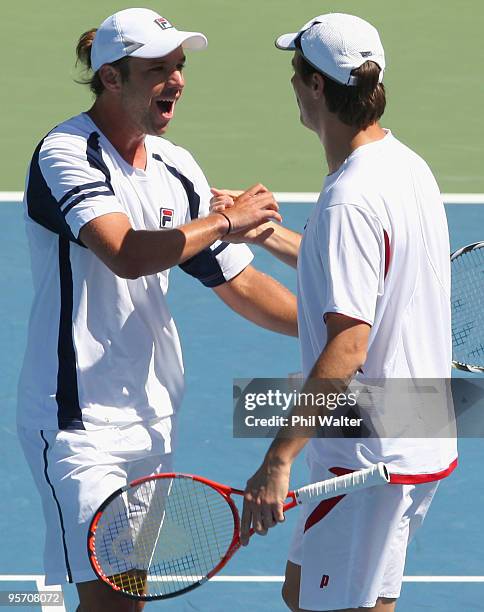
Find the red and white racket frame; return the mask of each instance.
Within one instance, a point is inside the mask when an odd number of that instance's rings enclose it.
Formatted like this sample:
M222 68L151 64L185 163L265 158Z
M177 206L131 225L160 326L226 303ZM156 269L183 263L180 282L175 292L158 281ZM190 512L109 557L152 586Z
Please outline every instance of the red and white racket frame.
M231 496L233 494L244 496L244 491L227 486L196 475L181 473L164 473L141 478L131 482L127 485L116 490L104 501L94 515L89 527L87 544L89 560L96 575L111 588L132 599L149 601L174 597L198 587L218 573L227 563L240 546L240 519L238 510ZM149 481L164 479L176 479L178 478L190 479L211 487L223 497L229 506L234 520L234 528L232 540L225 554L218 564L211 570L207 576L185 588L176 592L163 595L134 595L130 594L109 580L98 561L96 554L96 534L98 525L105 509L113 499L132 488ZM295 499L288 506L293 507L296 503Z
M221 484L199 476L181 473L163 473L157 475L149 476L138 479L112 493L101 505L94 515L89 528L87 544L89 559L95 574L113 589L132 599L149 601L174 597L198 587L214 576L224 567L240 546L240 519L238 510L233 500L232 495L244 496L244 491ZM96 534L99 522L105 509L113 499L132 488L149 481L164 479L176 479L178 478L191 479L210 487L222 496L229 506L233 516L234 526L232 539L224 555L217 565L204 577L190 585L173 593L168 593L161 595L135 595L127 592L109 580L98 561L96 554ZM329 498L379 484L390 483L390 478L387 468L382 462L369 468L308 485L287 493L287 498L291 499L283 507L284 512L298 505L325 498ZM250 536L255 532L251 529Z

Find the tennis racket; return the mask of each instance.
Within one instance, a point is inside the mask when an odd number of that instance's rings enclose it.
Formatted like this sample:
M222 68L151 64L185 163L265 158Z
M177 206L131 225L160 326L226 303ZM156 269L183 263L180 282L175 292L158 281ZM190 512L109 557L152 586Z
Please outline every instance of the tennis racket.
M88 533L88 553L91 564L97 576L115 590L131 598L146 601L174 597L198 587L221 570L240 546L240 518L233 496L243 496L243 491L196 476L178 473L166 473L139 479L117 490L105 500L93 517ZM385 465L380 463L369 468L309 485L288 493L288 501L284 507L284 512L298 505L342 495L358 490L388 483L390 478Z
M484 372L484 242L477 242L456 250L451 256L452 289L451 294L453 366L461 370L472 372Z

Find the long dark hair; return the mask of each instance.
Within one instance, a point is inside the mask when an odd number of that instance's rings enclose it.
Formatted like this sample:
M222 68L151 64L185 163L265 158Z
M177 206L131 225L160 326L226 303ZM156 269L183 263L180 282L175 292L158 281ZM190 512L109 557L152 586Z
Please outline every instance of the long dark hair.
M77 58L76 65L80 63L84 66L86 71L92 71L91 56L91 49L97 29L94 28L83 33L79 39L76 48L76 54ZM93 94L97 97L103 92L105 88L97 70L96 72L85 79L76 80L77 83L89 86ZM110 65L114 66L119 69L123 81L127 80L129 76L129 58L125 57L111 63Z

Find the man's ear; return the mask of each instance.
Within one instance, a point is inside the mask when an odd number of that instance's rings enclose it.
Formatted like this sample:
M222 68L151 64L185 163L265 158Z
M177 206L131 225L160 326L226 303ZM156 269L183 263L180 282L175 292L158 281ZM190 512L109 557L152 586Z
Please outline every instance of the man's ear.
M314 99L319 99L323 96L324 88L324 79L322 75L314 71L311 76L311 88Z
M105 88L110 91L118 91L121 86L121 76L120 71L116 68L109 64L104 64L99 70L99 76Z

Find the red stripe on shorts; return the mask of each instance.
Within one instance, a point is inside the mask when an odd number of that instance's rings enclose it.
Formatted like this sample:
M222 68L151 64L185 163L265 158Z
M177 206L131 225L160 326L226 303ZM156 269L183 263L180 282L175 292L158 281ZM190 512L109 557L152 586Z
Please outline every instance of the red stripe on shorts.
M308 517L304 527L304 533L327 516L332 509L346 496L344 494L336 497L324 500L318 504L318 505ZM350 469L334 467L328 470L336 476L344 475L355 471Z
M439 472L423 474L418 474L414 475L410 474L402 474L390 473L390 484L420 484L437 481L445 478L451 474L458 465L458 459L456 458L449 466L449 467Z

